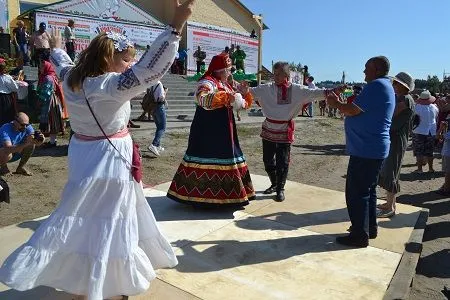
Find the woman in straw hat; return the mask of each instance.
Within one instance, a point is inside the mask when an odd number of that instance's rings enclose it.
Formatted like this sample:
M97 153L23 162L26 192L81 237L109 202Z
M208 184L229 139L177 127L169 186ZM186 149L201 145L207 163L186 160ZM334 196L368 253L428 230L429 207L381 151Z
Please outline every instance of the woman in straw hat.
M155 83L168 71L177 51L181 32L187 19L191 14L194 0L189 0L180 5L178 0L174 0L175 11L172 24L153 43L137 64L130 66L134 59L135 49L125 36L115 33L100 33L81 54L77 65L73 65L68 55L57 47L61 44L59 32L51 39L56 46L51 55L51 60L55 63L58 75L64 80L63 85L72 125L75 134L70 143L68 162L69 166L68 181L64 189L59 206L36 231L30 239L7 258L0 270L0 281L17 290L28 290L40 285L53 287L89 300L120 299L146 291L151 281L156 278L155 269L176 266L177 260L172 248L157 226L153 213L145 198L139 176L131 176L130 161L135 165L139 162L133 156L133 145L127 127L130 111L129 101Z
M396 97L396 105L390 129L390 139L391 143L388 157L384 161L379 176L378 185L387 191L387 202L378 206L377 217L391 217L395 215L396 203L396 194L400 192L399 175L404 155L407 147L410 130L410 126L414 113L414 100L409 94L415 87L413 78L407 72L400 72L394 77L392 82Z

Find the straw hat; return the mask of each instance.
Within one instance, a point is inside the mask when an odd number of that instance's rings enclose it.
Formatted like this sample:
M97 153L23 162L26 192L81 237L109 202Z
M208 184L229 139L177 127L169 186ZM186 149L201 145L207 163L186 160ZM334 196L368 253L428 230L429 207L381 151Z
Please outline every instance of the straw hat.
M411 75L405 72L400 72L394 77L392 79L407 88L410 92L414 90L415 86L414 80Z
M423 93L422 91L419 97L419 100L431 103L435 102L435 97L431 95L431 94L428 90L424 90Z

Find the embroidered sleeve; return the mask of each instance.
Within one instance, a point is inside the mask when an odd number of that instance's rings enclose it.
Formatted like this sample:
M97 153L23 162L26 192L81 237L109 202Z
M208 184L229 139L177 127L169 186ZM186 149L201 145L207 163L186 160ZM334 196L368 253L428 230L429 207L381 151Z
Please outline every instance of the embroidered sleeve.
M180 38L172 33L172 29L169 28L158 36L149 49L144 54L138 62L122 74L116 73L109 77L108 83L106 83L108 92L114 97L118 97L124 101L128 101L133 97L141 93L145 92L147 88L156 84L165 74L170 68L177 52Z
M322 89L311 89L302 85L296 84L292 84L292 95L293 99L298 99L296 100L300 102L300 106L307 103L315 101L325 100L325 94L326 90Z
M254 99L258 106L262 107L264 104L265 99L270 95L270 88L272 88L272 84L270 83L266 84L262 84L256 87L251 87L250 89L250 93L254 98Z
M244 99L246 103L246 109L250 109L253 103L253 101L254 97L253 97L252 93L249 92L248 94L244 96Z
M61 49L57 48L56 48L52 50L50 57L50 61L54 67L56 72L58 76L61 80L64 80L65 75L67 74L74 65L74 64L71 59L65 51Z
M217 91L212 83L206 80L199 81L199 83L196 94L197 105L202 107L207 110L211 110L227 106L230 104L230 96L227 92L223 91Z

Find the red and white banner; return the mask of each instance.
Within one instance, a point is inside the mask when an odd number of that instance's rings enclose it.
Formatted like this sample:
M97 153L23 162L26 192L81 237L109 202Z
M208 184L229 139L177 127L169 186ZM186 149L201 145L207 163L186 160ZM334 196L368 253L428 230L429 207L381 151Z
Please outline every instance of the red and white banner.
M151 45L156 38L164 30L161 28L149 27L145 26L128 24L117 22L113 22L97 19L88 19L59 14L40 12L36 12L35 23L37 29L40 22L43 22L47 24L48 31L50 32L52 28L56 28L60 30L63 35L64 29L67 25L67 21L71 19L75 21L76 52L79 53L87 47L92 39L101 32L112 31L121 33L125 35L135 44L137 52L137 60L144 53L147 45Z
M249 37L250 34L246 33L237 32L231 29L193 22L188 22L187 27L187 45L188 51L187 69L188 75L192 75L196 73L196 60L193 55L199 45L202 51L206 51L206 56L205 63L207 68L212 57L223 52L226 46L231 47L232 44L237 45L246 53L245 66L245 73L250 74L257 73L258 67L258 56L259 40Z

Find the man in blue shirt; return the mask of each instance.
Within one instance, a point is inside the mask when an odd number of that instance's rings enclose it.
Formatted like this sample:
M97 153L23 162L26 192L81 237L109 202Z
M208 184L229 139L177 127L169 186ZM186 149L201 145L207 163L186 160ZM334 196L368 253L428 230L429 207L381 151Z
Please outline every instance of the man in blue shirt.
M29 123L29 117L21 111L12 122L7 123L0 127L0 175L9 175L10 171L7 165L8 162L20 161L15 173L28 176L32 175L28 170L24 168L25 165L33 153L35 146L41 145L44 141L44 137L42 133L34 134L34 130Z
M367 247L369 238L376 238L377 234L376 207L376 189L378 177L383 160L388 156L390 144L389 132L395 105L395 95L390 78L387 77L390 67L389 60L383 56L377 56L368 60L365 66L365 81L368 83L352 103L346 104L340 101L338 97L334 94L328 97L327 102L330 107L339 109L346 117L345 122L346 143L347 151L350 156L347 173L346 184L346 200L348 212L351 222L350 234L336 239L337 243L355 247Z
M178 68L180 76L181 75L185 75L186 64L187 56L188 58L187 50L183 48L178 51L179 55L177 63L178 63Z

